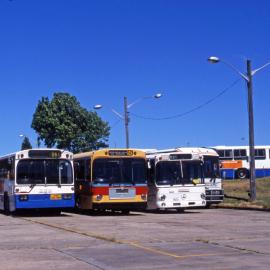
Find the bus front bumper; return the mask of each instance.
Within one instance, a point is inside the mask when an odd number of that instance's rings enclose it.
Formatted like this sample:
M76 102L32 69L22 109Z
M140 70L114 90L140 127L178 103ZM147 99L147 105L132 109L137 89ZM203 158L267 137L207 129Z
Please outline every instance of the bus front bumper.
M147 202L138 202L122 203L118 202L120 203L93 203L92 207L93 209L104 210L106 209L111 210L123 210L140 211L145 210L147 205Z
M71 208L75 206L74 194L16 194L15 197L15 201L16 209L26 209L45 208Z
M224 197L224 191L223 189L219 189L215 190L208 189L207 191L206 189L206 198L207 204L215 203L219 203L223 201Z

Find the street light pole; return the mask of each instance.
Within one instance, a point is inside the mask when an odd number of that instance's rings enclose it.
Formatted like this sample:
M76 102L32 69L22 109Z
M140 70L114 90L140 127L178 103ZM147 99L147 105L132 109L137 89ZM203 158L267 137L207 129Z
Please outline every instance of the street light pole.
M262 66L252 71L251 66L251 60L247 60L247 73L245 74L241 72L234 66L230 63L223 60L221 60L217 57L216 56L212 56L207 59L211 63L215 63L222 62L229 67L235 71L245 80L247 84L248 96L248 108L249 130L249 162L250 168L249 172L250 184L250 200L252 201L256 200L256 188L255 165L255 160L254 137L254 126L253 105L253 86L252 84L253 76L259 71L270 65L270 62L268 62Z
M129 125L128 127L129 123L129 115L128 108L127 97L124 97L124 120L125 126L126 142L126 148L129 148Z
M251 61L247 59L247 76L248 80L246 80L247 84L248 96L248 108L249 128L249 151L250 177L250 200L252 201L256 200L256 187L255 166L255 160L254 139L254 125L253 104L253 93L252 76Z

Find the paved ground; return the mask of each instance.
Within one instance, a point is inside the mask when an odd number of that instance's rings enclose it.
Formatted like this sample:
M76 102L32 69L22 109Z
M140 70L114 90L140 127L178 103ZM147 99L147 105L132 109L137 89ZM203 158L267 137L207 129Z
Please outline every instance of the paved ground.
M5 216L0 212L0 269L7 270L13 269L28 270L36 269L41 270L55 269L76 270L104 269L108 270L129 269L229 269L269 269L270 261L270 213L266 212L220 209L199 209L185 212L181 214L177 213L145 213L133 212L128 216L108 214L104 215L92 215L86 214L64 213L60 216L42 216L26 213L15 216Z

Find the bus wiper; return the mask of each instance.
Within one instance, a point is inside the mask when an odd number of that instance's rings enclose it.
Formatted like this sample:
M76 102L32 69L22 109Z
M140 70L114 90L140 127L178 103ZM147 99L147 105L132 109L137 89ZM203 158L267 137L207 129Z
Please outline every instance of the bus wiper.
M36 183L32 183L30 186L31 191L36 185Z
M210 180L211 184L213 182L215 185L216 179L217 178L211 178Z

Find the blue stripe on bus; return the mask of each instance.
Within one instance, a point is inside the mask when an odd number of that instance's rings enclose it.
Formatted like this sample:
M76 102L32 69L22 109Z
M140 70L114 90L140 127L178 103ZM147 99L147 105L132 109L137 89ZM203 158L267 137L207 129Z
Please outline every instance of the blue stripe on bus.
M220 173L222 177L222 178L227 179L234 179L236 178L235 173L236 170L234 169L220 169ZM256 178L258 178L269 177L270 175L270 168L268 169L263 168L265 169L257 169L255 170L255 174Z
M220 173L222 178L227 179L234 179L235 177L235 170L233 169L220 169Z
M45 208L67 208L74 207L75 203L74 194L70 194L73 196L72 197L71 199L67 199L51 200L50 198L50 194L28 194L28 199L27 201L23 201L19 200L19 195L15 195L15 199L16 207L18 209Z
M266 177L270 176L270 168L268 169L256 169L256 177L260 178L265 177Z

